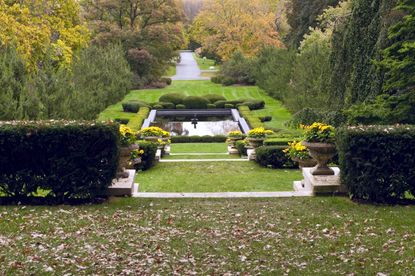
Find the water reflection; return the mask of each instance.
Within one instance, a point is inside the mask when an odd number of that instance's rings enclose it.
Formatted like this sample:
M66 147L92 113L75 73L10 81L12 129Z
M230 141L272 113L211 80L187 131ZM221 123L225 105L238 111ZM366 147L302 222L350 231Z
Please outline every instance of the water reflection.
M165 130L170 132L172 136L190 136L197 135L201 136L206 135L212 136L217 135L225 135L232 131L240 130L238 122L231 120L207 121L198 121L196 125L192 124L192 121L175 121L159 120L151 125L156 126L163 128Z

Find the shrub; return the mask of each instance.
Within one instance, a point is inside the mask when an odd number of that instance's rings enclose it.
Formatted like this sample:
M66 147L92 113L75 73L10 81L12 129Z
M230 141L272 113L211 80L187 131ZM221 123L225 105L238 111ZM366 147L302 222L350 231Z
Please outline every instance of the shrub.
M121 124L127 125L128 124L130 119L124 118L116 118L115 117L114 122Z
M264 146L288 146L288 143L292 141L294 139L290 138L269 138L264 141Z
M161 77L161 82L163 82L167 84L167 85L171 85L172 83L172 79L167 77L163 77L162 79Z
M226 104L225 103L224 108L234 108L234 105L232 104Z
M241 105L238 108L239 111L243 118L247 121L248 125L252 128L259 128L264 126L257 116L253 115L250 110L249 107Z
M208 95L204 95L203 98L207 99L209 102L213 104L214 103L218 101L226 101L226 98L220 95L216 94L206 94Z
M318 111L314 109L310 108L305 108L301 110L294 114L291 120L288 124L289 125L295 128L297 128L301 125L310 125L315 122L319 122L323 121L323 115Z
M135 100L136 101L131 101L124 103L122 103L123 110L124 112L137 113L141 107L149 107L149 104L143 101Z
M289 146L263 146L256 149L256 162L262 166L264 167L281 168L295 168L296 166L295 164L291 159L287 157L283 151L283 150L287 148Z
M254 71L255 68L253 59L244 57L240 52L235 52L233 56L226 62L222 66L220 71L220 75L224 76L221 84L227 85L228 80L230 84L245 84L250 85L255 84Z
M398 125L396 126L364 126L343 128L339 131L338 136L339 164L340 163L342 183L348 187L350 195L353 199L364 200L380 203L394 203L405 198L406 194L415 195L415 126L405 125Z
M159 104L155 104L153 107L153 109L164 109L163 105Z
M169 93L164 95L159 98L159 102L170 102L176 105L181 104L183 104L183 100L184 100L185 96L184 94L176 93Z
M202 97L196 96L188 96L183 100L183 104L189 109L206 109L209 102L208 100Z
M177 104L176 107L176 109L184 109L187 107L185 105L181 104Z
M151 82L149 86L149 87L158 89L162 89L166 87L168 85L165 82L161 81L153 81L155 82Z
M239 104L241 104L246 101L242 99L243 100L232 100L226 101L220 100L222 101L216 101L215 104L218 108L225 108L226 103L227 104L231 104L235 106Z
M157 150L157 143L150 142L146 141L138 141L137 144L138 144L140 149L144 150L144 154L141 157L142 162L139 164L135 165L135 169L144 171L149 169L154 166L155 162L155 157Z
M237 83L237 80L233 78L224 76L222 79L222 84L225 86L229 86L233 85Z
M208 104L207 107L209 109L215 109L216 107L216 105L214 104Z
M215 76L214 75L211 79L212 82L218 84L222 84L223 78L223 76L219 75Z
M160 105L165 109L175 109L175 104L174 104L170 102L159 102L158 105Z
M256 110L263 109L265 106L265 102L263 100L259 100L251 99L242 103L242 104L247 106L252 110Z
M236 147L238 151L241 156L247 156L247 149L246 147L248 143L244 140L238 140L237 142L236 140L235 147Z
M258 117L261 122L268 122L272 121L272 116L262 116Z
M106 189L111 185L112 179L116 176L118 160L119 125L108 123L56 121L39 121L37 122L1 122L0 127L0 191L7 196L15 198L33 196L40 188L46 192L48 197L52 197L60 201L68 199L91 199L106 194Z
M172 136L171 138L171 142L174 143L222 143L226 142L227 138L227 137L223 135L209 136L205 135L207 136Z
M137 115L130 119L128 123L128 126L132 129L136 131L140 130L143 124L144 120L148 117L150 112L150 108L146 107L142 107L137 114Z

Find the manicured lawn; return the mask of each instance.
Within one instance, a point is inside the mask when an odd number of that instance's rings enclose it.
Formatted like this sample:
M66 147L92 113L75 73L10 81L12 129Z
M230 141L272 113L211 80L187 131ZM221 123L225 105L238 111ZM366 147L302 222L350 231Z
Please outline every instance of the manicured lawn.
M240 159L242 158L238 155L218 154L214 155L215 154L211 154L207 155L169 155L163 156L163 159L171 160L172 159Z
M0 207L0 274L11 275L42 275L47 274L66 275L155 274L166 275L174 274L187 275L196 273L203 275L237 274L300 275L374 275L381 273L388 275L415 275L415 207L393 207L358 205L345 198L324 197L320 198L198 200L169 200L117 199L103 205L74 207L68 206L44 207L22 206Z
M123 102L131 100L142 100L150 103L153 102L157 102L161 95L168 93L183 93L187 95L199 95L210 94L210 93L222 95L230 100L235 99L247 98L262 99L264 100L267 108L253 112L259 116L264 116L268 115L273 117L273 121L265 123L266 126L283 129L285 129L285 122L291 119L291 113L278 101L270 97L263 91L257 87L253 86L236 86L226 87L207 81L173 81L172 85L164 89L155 89L139 90L133 91L126 96ZM101 113L98 119L101 120L106 120L118 118L130 118L136 114L122 112L121 102L107 108L104 112Z
M210 67L213 66L216 68L213 70L218 70L220 69L220 65L216 65L214 60L209 59L205 59L204 61L203 57L199 57L194 53L193 52L193 57L194 57L201 71L202 70L211 70Z
M227 144L225 143L178 143L176 144L171 144L171 153L226 153L227 151Z
M140 184L139 192L231 192L254 191L293 191L293 181L303 179L300 170L274 170L261 167L253 162L201 162L189 163L160 163L150 170L138 173L136 177L136 183Z

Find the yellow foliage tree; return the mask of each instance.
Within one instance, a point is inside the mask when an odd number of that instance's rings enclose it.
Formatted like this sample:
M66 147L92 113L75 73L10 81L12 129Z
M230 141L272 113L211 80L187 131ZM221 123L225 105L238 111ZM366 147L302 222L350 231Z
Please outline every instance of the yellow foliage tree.
M201 44L204 49L219 56L223 60L229 59L235 51L239 51L246 56L253 56L264 46L283 47L276 30L275 20L278 1L274 0L206 0L202 10L195 19L191 29L191 35L193 39Z
M35 70L41 61L48 55L61 66L68 66L72 61L74 53L89 43L89 32L86 26L80 21L80 8L77 0L32 0L10 1L0 0L0 40L0 44L14 44L20 54L26 62L29 70Z

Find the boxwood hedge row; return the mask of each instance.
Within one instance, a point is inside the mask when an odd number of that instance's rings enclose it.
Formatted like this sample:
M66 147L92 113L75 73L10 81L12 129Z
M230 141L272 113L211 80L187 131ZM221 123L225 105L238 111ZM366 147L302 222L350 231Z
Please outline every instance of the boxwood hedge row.
M415 126L403 125L397 126L365 126L351 127L340 129L338 133L338 147L342 181L348 188L352 198L360 200L365 200L380 203L394 203L415 196Z
M107 188L116 174L118 163L118 143L119 137L118 124L85 122L51 121L29 122L18 122L0 122L0 193L3 197L24 198L36 196L40 193L44 196L61 200L72 199L90 199L105 195Z

